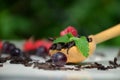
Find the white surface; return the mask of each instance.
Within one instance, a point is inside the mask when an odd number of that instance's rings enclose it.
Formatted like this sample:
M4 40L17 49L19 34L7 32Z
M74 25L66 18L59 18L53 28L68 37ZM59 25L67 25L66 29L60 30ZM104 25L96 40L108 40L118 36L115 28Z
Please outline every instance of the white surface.
M120 68L116 69L106 70L108 71L103 71L95 69L87 69L79 71L60 71L58 70L54 71L44 70L34 69L31 67L25 67L22 65L18 65L12 64L10 65L6 63L3 68L0 68L0 80L7 80L20 79L24 80L22 79L26 79L33 80L31 79L47 80L79 80L79 79L83 80L81 79L86 80L90 80L95 79L93 80L103 79L101 80L106 79L112 80L115 79L113 80L117 79L120 80L120 75L119 77L120 72Z
M24 67L23 65L17 64L13 64L5 63L3 67L0 67L0 80L107 80L105 79L110 80L120 80L120 68L114 69L103 71L95 69L86 69L79 71L69 71L71 70L65 71L56 70L54 71L46 70L42 70L35 68L35 69L32 67ZM94 57L89 58L89 59L85 61L87 62L92 61L103 61L104 64L108 64L105 62L108 60L113 60L113 58L117 55L118 51L118 48L112 48L112 51L111 48L106 49L102 48L100 48L95 51L97 52L105 53L105 55L106 57L101 58L103 57L98 56L96 57L99 57L99 60L96 60L96 58L93 54Z

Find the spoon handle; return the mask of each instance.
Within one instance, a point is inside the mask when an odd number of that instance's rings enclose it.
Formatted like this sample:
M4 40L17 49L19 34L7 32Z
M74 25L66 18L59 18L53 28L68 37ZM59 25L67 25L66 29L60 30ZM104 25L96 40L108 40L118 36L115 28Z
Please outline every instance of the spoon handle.
M106 30L99 33L95 35L94 34L94 39L96 43L97 44L98 44L105 41L115 37L120 36L120 24L116 25Z

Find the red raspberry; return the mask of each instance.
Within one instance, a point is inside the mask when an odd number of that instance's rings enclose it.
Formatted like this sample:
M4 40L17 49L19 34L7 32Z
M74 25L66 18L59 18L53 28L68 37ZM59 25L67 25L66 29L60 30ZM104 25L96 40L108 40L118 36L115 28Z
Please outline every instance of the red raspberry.
M45 41L44 45L49 51L50 46L51 48L52 42L48 41Z
M23 51L27 52L33 50L35 50L35 48L33 40L29 39L30 40L26 40L23 46Z
M77 30L72 26L68 26L67 28L62 31L61 31L60 35L62 36L69 33L72 33L73 36L77 36L78 34Z
M1 40L0 42L0 50L1 50L3 45Z
M68 33L66 28L65 30L64 30L60 32L60 36L63 36Z
M48 50L52 44L53 43L45 40L37 40L35 43L35 47L36 49L40 47L41 46L45 46Z
M35 49L40 48L38 47L43 46L44 42L43 40L37 40L34 45L35 45Z

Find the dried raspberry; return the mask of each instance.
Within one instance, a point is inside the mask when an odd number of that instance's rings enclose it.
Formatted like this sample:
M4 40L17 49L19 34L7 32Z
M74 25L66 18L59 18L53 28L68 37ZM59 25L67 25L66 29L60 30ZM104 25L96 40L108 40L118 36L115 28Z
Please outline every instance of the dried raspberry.
M30 51L35 50L35 48L33 40L30 39L30 40L25 41L24 45L23 46L23 50L26 52Z
M73 36L77 36L78 34L77 30L73 27L72 26L68 26L67 28L62 31L61 31L60 35L62 36L69 33L72 33Z

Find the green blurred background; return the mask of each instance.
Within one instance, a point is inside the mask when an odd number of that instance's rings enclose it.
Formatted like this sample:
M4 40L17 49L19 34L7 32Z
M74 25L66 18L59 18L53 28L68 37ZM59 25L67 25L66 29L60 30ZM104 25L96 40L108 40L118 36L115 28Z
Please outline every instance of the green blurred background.
M30 36L34 36L35 38L36 39L41 38L45 38L50 37L59 36L59 32L68 26L71 25L78 29L79 33L79 34L84 35L95 34L110 27L119 23L120 23L120 0L0 0L0 38L1 40L6 39L12 39L19 40L29 38ZM104 45L108 45L119 46L120 44L120 37L117 37L102 44Z

